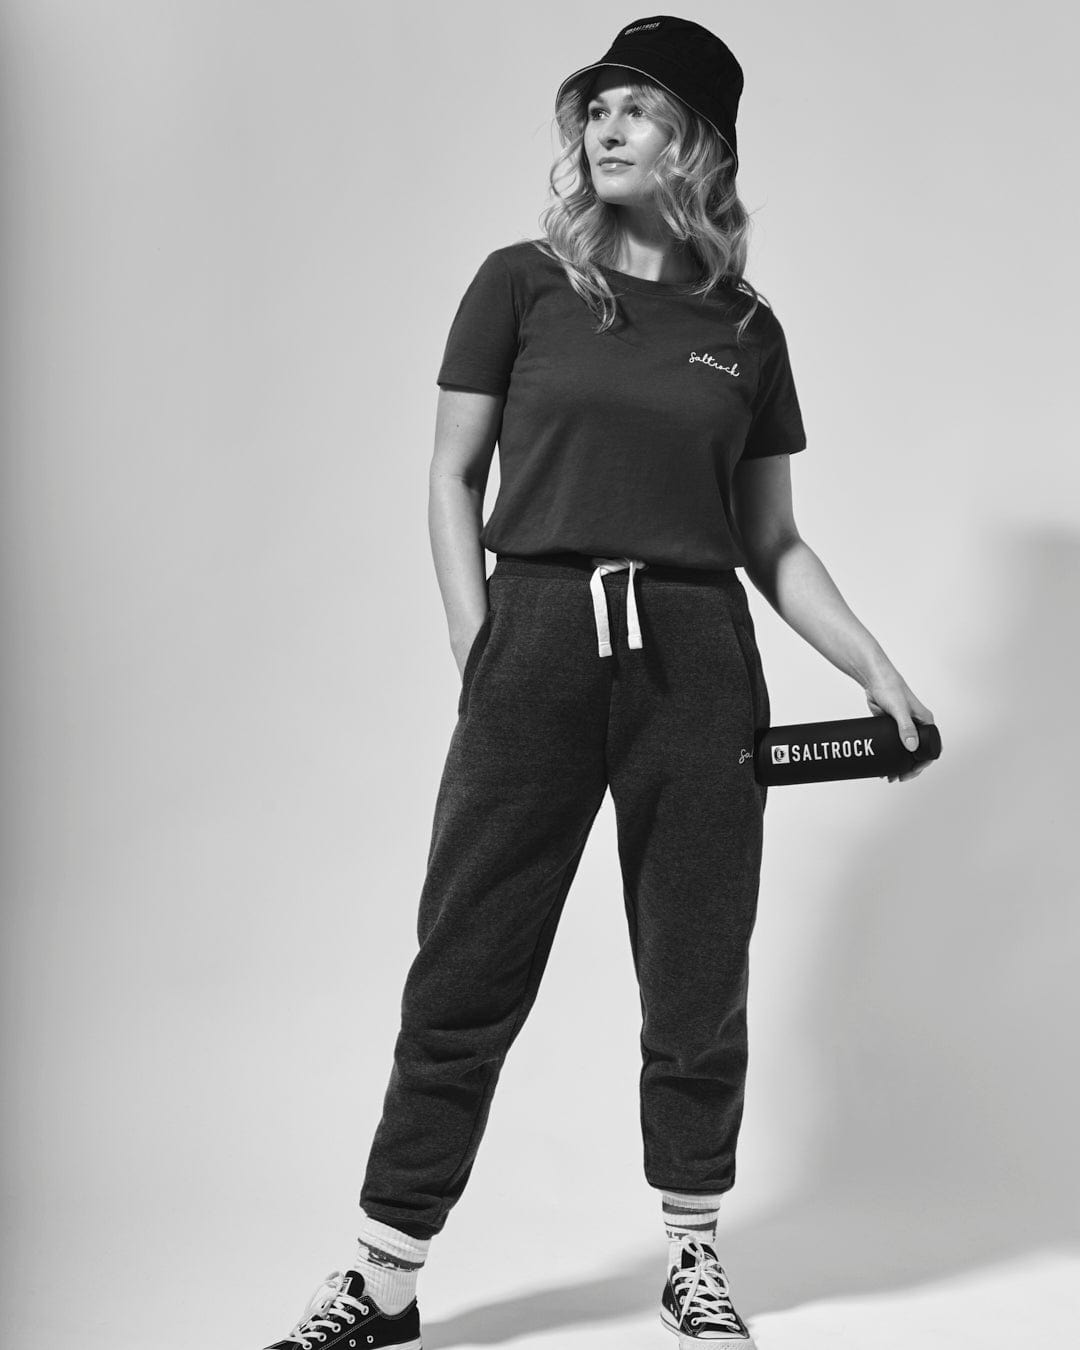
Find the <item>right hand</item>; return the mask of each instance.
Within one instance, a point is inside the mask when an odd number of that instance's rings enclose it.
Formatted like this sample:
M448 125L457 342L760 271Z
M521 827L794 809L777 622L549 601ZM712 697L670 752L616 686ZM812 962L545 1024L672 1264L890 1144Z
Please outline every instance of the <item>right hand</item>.
M463 681L466 662L474 642L486 618L486 614L475 627L461 637L454 638L451 642L454 658L458 668L459 678Z

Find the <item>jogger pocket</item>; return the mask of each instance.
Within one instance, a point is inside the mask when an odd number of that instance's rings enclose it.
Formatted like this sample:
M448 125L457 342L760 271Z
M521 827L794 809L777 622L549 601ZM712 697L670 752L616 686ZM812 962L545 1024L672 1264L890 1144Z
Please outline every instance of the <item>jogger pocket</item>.
M462 673L462 680L457 712L459 716L465 712L468 700L468 694L479 658L489 635L492 621L492 612L490 606L471 644Z
M750 685L756 728L768 727L771 720L771 708L768 690L752 617L744 594L730 596L732 622Z

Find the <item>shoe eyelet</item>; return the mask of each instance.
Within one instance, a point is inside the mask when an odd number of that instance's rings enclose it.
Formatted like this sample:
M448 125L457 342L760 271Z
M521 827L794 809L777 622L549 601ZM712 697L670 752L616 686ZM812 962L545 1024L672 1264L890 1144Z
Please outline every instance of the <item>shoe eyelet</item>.
M366 1339L369 1344L374 1344L374 1338L372 1335L368 1335Z
M360 1306L360 1310L362 1314L367 1315L370 1310L368 1306L361 1304Z
M350 1339L349 1344L350 1347L355 1347L356 1343L355 1339Z

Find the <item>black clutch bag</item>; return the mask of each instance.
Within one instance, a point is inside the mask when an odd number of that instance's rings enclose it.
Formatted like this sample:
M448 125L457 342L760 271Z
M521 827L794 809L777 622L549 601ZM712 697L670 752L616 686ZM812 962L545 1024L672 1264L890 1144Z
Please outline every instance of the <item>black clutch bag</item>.
M773 726L758 731L755 735L754 769L757 781L768 786L884 776L907 772L918 764L941 756L941 738L936 725L915 723L920 742L913 751L902 743L896 721L890 714L862 718Z

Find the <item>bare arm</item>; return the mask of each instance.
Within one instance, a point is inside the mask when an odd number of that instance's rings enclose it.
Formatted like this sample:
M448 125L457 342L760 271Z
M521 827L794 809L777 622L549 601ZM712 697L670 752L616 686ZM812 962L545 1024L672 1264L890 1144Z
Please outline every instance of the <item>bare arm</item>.
M452 650L461 675L472 642L486 616L488 606L483 546L479 543L485 489L501 422L504 397L469 389L442 388L438 397L434 451L429 472L429 533L435 569L446 614Z
M733 480L733 506L737 524L745 546L748 577L782 618L822 655L863 687L872 714L888 713L895 718L902 740L916 733L914 723L933 723L932 712L914 695L875 637L850 609L820 558L801 537L793 517L789 455L783 454L739 462ZM914 777L926 767L926 762L901 778Z

